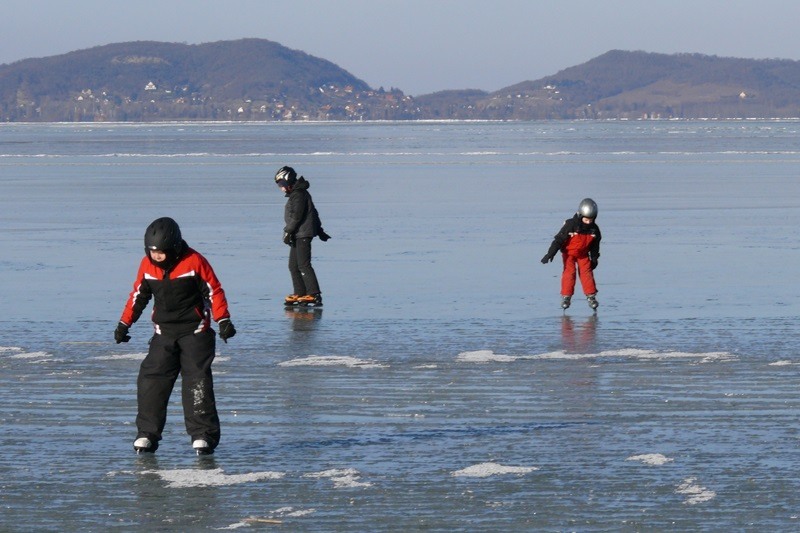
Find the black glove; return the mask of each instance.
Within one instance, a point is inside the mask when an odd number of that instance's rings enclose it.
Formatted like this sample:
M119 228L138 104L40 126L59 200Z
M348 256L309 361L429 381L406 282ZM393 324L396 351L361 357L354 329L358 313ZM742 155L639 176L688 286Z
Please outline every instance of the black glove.
M295 242L295 240L294 235L291 234L287 232L284 232L283 237L283 242L289 246L293 246Z
M590 259L590 268L591 270L595 270L597 268L598 264L598 258L593 257L591 258Z
M129 327L125 324L123 322L119 322L114 332L114 338L117 344L124 342L128 342L132 338L128 335Z
M236 335L236 330L233 324L229 318L218 321L219 334L222 340L227 343L227 339L232 337Z
M541 264L546 264L553 261L554 257L554 255L550 255L548 252L541 260Z
M320 240L324 242L330 239L331 237L322 229L320 229L318 233L318 238L319 236Z

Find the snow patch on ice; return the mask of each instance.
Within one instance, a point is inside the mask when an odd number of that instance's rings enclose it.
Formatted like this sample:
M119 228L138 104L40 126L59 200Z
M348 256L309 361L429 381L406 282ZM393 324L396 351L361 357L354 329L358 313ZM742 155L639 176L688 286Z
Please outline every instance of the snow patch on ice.
M696 483L696 478L691 477L684 480L676 489L676 493L686 495L689 497L683 502L686 504L693 505L706 502L716 497L716 493Z
M112 354L101 356L97 356L92 359L99 360L105 360L109 361L114 360L142 360L146 357L147 353L132 353L128 354Z
M645 454L632 456L625 459L628 461L637 461L647 465L656 466L660 466L673 461L673 459L665 456L659 453L653 454Z
M303 509L295 509L290 506L279 508L272 512L272 516L289 517L299 517L308 515L313 513L317 511L314 508L302 510Z
M45 359L51 359L53 355L43 351L29 352L20 351L12 354L8 358L19 359L35 359L40 361L33 361L38 362Z
M333 483L335 488L350 488L371 487L372 483L359 481L361 473L354 469L331 469L325 471L313 473L305 474L304 477L311 478L329 478Z
M5 354L9 352L13 353L22 352L23 350L22 348L18 347L4 347L0 346L0 355Z
M490 350L460 352L455 361L473 363L506 362L513 362L519 360L573 360L615 358L627 358L647 360L684 359L696 360L701 363L736 360L735 356L728 352L702 352L698 353L686 352L662 352L651 350L630 348L626 349L604 351L597 353L567 353L563 351L556 351L533 355L521 355L517 356L497 354Z
M490 350L479 350L477 351L463 352L457 355L456 360L462 362L478 363L499 362L512 362L522 357L518 356L512 356L496 354Z
M290 367L291 366L343 366L353 368L386 368L386 365L370 360L365 360L347 356L323 356L311 355L307 357L295 359L279 363L278 366Z
M269 516L265 517L252 516L248 517L243 520L218 529L229 530L238 529L244 527L249 527L255 525L279 525L283 523L281 518L290 517L300 517L312 514L317 511L314 509L300 510L296 510L292 507L283 507L272 512Z
M182 488L208 486L217 486L232 485L268 479L280 479L284 477L285 473L268 471L229 475L224 473L222 468L207 470L184 469L166 470L149 470L141 471L140 474L154 474L166 481L169 488Z
M460 470L452 472L452 476L459 477L474 477L483 478L495 475L503 475L512 474L523 475L538 470L538 467L524 467L506 466L492 462L488 462L474 465Z
M790 366L799 364L789 360L780 360L771 363L770 362L768 366Z

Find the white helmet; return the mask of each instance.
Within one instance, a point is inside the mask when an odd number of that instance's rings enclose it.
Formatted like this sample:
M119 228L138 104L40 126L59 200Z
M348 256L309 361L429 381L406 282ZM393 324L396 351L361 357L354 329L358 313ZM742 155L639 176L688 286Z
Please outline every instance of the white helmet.
M593 219L597 218L598 212L598 207L595 201L590 198L584 198L580 203L577 213L582 217Z

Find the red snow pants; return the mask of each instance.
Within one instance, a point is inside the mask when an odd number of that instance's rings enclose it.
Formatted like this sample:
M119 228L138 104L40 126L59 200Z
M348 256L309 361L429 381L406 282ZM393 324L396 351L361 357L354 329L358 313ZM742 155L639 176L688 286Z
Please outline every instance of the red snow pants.
M589 257L585 254L576 257L567 253L562 253L564 265L561 282L561 296L573 296L576 283L576 266L579 274L583 291L585 295L596 294L597 290Z

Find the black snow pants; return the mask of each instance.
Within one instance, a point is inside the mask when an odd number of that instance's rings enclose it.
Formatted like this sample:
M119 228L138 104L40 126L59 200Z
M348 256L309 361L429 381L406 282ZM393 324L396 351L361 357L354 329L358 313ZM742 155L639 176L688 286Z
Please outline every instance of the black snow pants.
M290 249L288 266L291 274L294 293L300 296L317 294L321 292L318 283L316 275L311 263L311 244L312 238L300 238L292 245Z
M215 333L211 330L195 334L188 334L176 337L162 334L153 335L148 353L141 365L137 381L138 414L136 420L138 437L146 437L156 442L160 440L166 422L168 401L179 373L182 381L182 401L186 431L193 439L205 438L213 449L218 444L220 436L220 426L214 394L211 365L215 355Z

